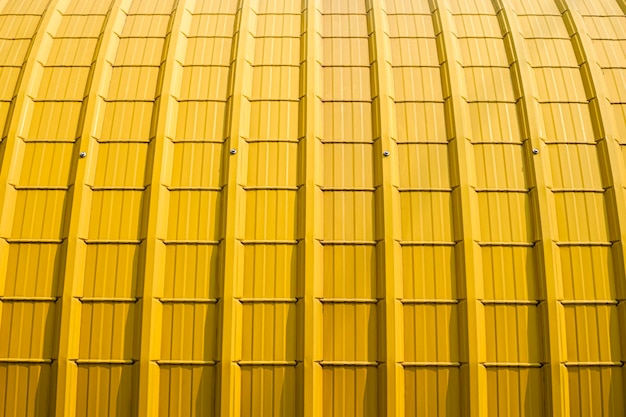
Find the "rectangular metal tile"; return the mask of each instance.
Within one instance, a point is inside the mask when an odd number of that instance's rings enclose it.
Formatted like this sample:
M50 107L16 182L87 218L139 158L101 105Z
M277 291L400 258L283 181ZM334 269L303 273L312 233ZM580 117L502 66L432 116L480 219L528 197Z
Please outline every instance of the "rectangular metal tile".
M231 55L232 39L229 37L218 38L214 37L197 37L188 39L186 54L183 65L200 65L204 66L211 65L215 65L228 66L231 62Z
M404 368L405 404L405 414L420 417L428 417L432 416L441 417L452 415L460 415L461 411L460 384L461 376L458 368L454 367L431 367Z
M464 14L458 14L454 16L455 24L456 28L455 33L459 38L468 37L501 38L502 34L498 19L492 6L485 2L474 2L474 5L479 5L483 10L480 14L472 12L471 13L463 12ZM462 7L467 3L460 3L455 7ZM466 4L471 7L469 2Z
M16 93L16 89L19 77L20 72L20 68L14 67L0 67L0 101L8 102L12 100Z
M435 35L433 24L433 20L429 11L427 15L409 14L389 14L388 19L389 23L388 28L390 37L406 37L410 38L417 37L434 37Z
M243 229L243 238L247 240L292 240L298 238L298 232L296 220L296 208L297 192L289 190L251 190L246 192L245 199L245 208L246 212L245 225Z
M326 38L336 37L337 38L346 38L364 36L368 34L367 15L363 14L322 14L321 35Z
M443 102L443 92L441 82L440 68L430 67L398 67L393 69L395 93L394 99L397 101L413 101L436 102Z
M323 66L369 66L371 60L370 56L368 38L326 38L322 39L321 62ZM368 36L365 32L362 36Z
M323 93L321 96L322 100L368 101L372 100L372 93L370 79L370 69L363 67L327 67L322 69L323 83Z
M416 188L421 189L445 189L451 187L448 148L446 144L405 144L398 146L399 170L400 170L399 181L399 186L404 189Z
M331 0L322 0L320 9L323 14L361 14L366 13L366 5L362 2L358 0L349 0L342 2L338 3Z
M65 15L61 20L59 27L54 37L65 38L96 38L100 35L101 29L105 20L105 16L101 15Z
M162 54L165 38L120 38L116 56L112 65L119 66L123 65L132 66L160 66L163 59Z
M257 38L255 42L255 52L251 63L254 65L292 65L296 66L300 64L301 57L300 54L300 38L266 37L268 38Z
M616 274L614 257L616 253L616 248L592 246L584 247L559 247L559 262L562 290L561 297L568 300L610 300L618 298L616 284L619 279Z
M379 398L377 394L379 387L379 379L378 370L373 367L365 367L348 366L344 367L324 367L323 372L323 415L335 417L375 417L379 415Z
M159 67L135 66L113 67L107 98L110 100L131 100L135 101L150 100L154 100L157 93L157 80L159 72Z
M62 190L29 190L18 190L15 197L15 215L12 224L10 237L15 238L39 240L53 239L60 239L65 236L66 220L64 214L67 197L66 191Z
M134 303L108 302L88 302L81 305L81 318L80 332L82 336L79 341L78 358L83 359L116 360L130 360L138 357L138 345L134 343L136 335L136 328L139 329L137 307Z
M521 142L522 140L519 124L517 117L517 106L513 103L491 103L472 103L468 104L469 128L468 134L471 135L469 139L474 142Z
M523 147L516 144L507 145L497 144L482 144L473 146L473 154L475 162L476 180L476 187L483 189L497 189L522 190L528 188L529 184L529 180L527 172Z
M503 415L514 416L524 416L528 415L539 416L546 416L544 407L546 387L545 382L544 370L537 368L516 368L491 368L486 371L487 387L487 394L489 398L497 398L501 400L497 401L489 401L487 404L488 410L487 415L490 417L495 417Z
M43 141L49 140L74 142L78 135L77 129L80 116L81 102L62 102L34 102L32 108L32 118L27 132L24 132L26 140Z
M184 415L191 417L198 417L212 414L215 409L216 367L212 366L194 365L181 366L177 365L160 365L159 376L159 417L172 417Z
M302 34L301 25L301 16L298 14L262 14L257 17L256 36L267 36L278 37L282 36L287 37L298 37Z
M408 362L458 362L460 357L459 336L459 317L457 304L405 304L403 308L404 338L404 360Z
M187 34L190 37L231 37L233 34L235 15L221 14L197 14L192 17L189 30ZM222 7L223 9L234 8L235 4L231 2L216 2L208 1L204 3L207 5L216 4L212 7ZM262 27L264 19L257 17L257 26Z
M150 14L146 15L129 15L126 19L120 35L124 38L132 37L136 38L140 38L163 37L167 32L168 24L171 16L166 15L159 15Z
M28 359L51 359L55 349L54 342L54 336L56 320L56 305L51 302L17 301L19 302L0 302L0 333L4 335L0 340L0 358Z
M569 392L569 406L572 417L581 417L591 415L609 415L621 412L624 408L624 396L618 393L623 392L625 383L624 378L623 369L618 367L590 367L576 367L567 369Z
M616 362L623 359L623 350L619 336L619 320L617 307L612 305L565 305L563 309L564 320L566 356L567 360L573 362Z
M97 138L103 141L122 141L145 142L150 141L153 106L153 102L119 101L106 102L103 114L103 118L100 132L98 132Z
M297 375L295 367L273 366L242 366L241 371L241 417L247 417L285 415L296 415L298 394Z
M0 390L6 394L0 397L0 407L6 416L22 416L35 417L47 415L51 404L51 394L49 389L52 385L53 381L51 365L47 364L6 364L0 364Z
M522 363L543 363L542 340L540 314L537 306L531 305L498 305L491 304L484 306L484 313L486 340L485 360L489 362Z
M237 355L239 359L246 361L294 361L296 357L296 339L290 336L296 333L297 312L295 303L266 303L243 303L242 308L242 317L241 352Z
M48 66L61 66L65 65L84 66L91 66L95 58L94 55L98 40L95 38L57 38L51 44L50 51L44 64Z
M77 367L77 375L76 412L85 415L96 417L131 417L133 413L133 399L137 394L137 386L136 381L138 377L139 365L102 365L82 364ZM115 408L110 406L116 404Z
M273 66L258 66L253 68L252 75L252 92L250 96L251 99L294 100L299 100L301 95L300 86L300 72L298 67L271 65Z
M173 191L169 193L169 201L168 226L166 235L168 240L217 240L221 235L221 225L215 223L214 219L220 210L222 194L215 191L183 190L178 191Z
M376 361L378 357L378 345L377 334L378 318L376 305L366 304L332 303L323 305L323 359L330 361Z
M209 66L192 66L188 67L183 67L182 74L182 79L180 91L179 100L218 100L225 101L228 94L227 89L229 81L229 68L225 67Z
M91 185L98 187L143 187L149 181L146 163L150 147L147 143L111 142L106 142L98 144L97 155L94 156L95 162L95 171Z
M225 137L224 127L225 121L225 112L226 104L221 102L192 101L190 102L182 102L179 104L177 125L175 139L177 141L193 141L198 140L222 142Z
M142 212L144 201L144 193L141 191L119 190L104 190L102 191L93 191L91 197L91 206L90 221L88 235L89 239L100 240L137 240L144 236L146 219L142 217Z
M370 103L354 102L327 102L323 104L323 141L340 142L371 142L373 138L373 127L371 105Z
M487 300L524 300L528 301L537 300L542 297L541 291L539 269L536 260L541 247L499 246L488 246L481 248L483 279L483 297Z
M3 40L12 38L19 39L27 39L33 36L40 20L40 15L0 15L0 36ZM9 13L5 8L2 13Z
M448 300L456 300L459 296L457 280L457 273L455 265L456 259L455 249L451 246L406 246L402 247L402 293L405 300L431 300L435 299Z
M324 297L344 299L376 299L381 293L380 286L377 281L379 261L376 247L364 245L337 245L335 246L323 246L322 258L323 262L323 280L320 284Z
M400 198L401 218L403 227L401 236L403 240L410 241L449 242L453 240L452 205L452 199L449 192L417 192L407 192L401 193Z
M323 193L323 208L327 221L324 222L323 229L323 235L325 239L331 240L350 241L373 241L377 236L375 225L373 221L374 217L374 192L352 191L354 192L327 192ZM350 213L350 218L344 218L342 213Z
M397 141L409 143L413 142L434 142L447 143L448 140L446 130L444 105L437 103L402 103L396 105L398 124Z
M65 248L62 244L34 243L9 243L8 248L8 263L1 295L12 297L52 297L59 296L61 292L61 284L65 267L63 260L65 255Z
M482 241L491 242L534 242L535 235L531 221L532 217L531 202L529 195L524 193L511 193L486 192L478 194L478 213L480 213L480 232L478 235Z
M301 169L300 160L302 145L290 142L254 142L247 145L248 161L246 185L251 186L274 187L297 187L301 182Z
M255 101L250 104L250 118L249 139L260 140L274 140L278 139L297 140L301 135L299 129L299 125L297 115L299 111L299 105L297 102L281 101Z
M191 361L213 361L217 359L218 341L215 337L218 315L216 305L204 303L169 303L161 303L160 309L162 317L161 322L161 329L162 341L160 351L160 360Z
M302 282L297 278L302 276L303 265L299 262L302 250L300 246L281 244L245 245L243 255L246 260L243 266L243 281L240 295L244 298L294 298L301 295Z
M96 245L90 244L85 247L85 270L83 274L83 279L77 292L83 297L92 298L134 298L140 294L140 284L143 274L139 272L144 259L143 250L139 245L116 245L112 244Z
M174 187L195 188L199 189L211 187L214 188L220 187L223 181L221 173L225 165L223 165L223 153L222 144L216 143L206 143L180 142L173 145L170 174L169 186ZM250 164L258 162L251 158Z
M435 67L439 66L440 60L437 48L437 42L435 38L394 38L390 40L391 50L391 63L395 66L414 66L418 67L422 66Z
M354 188L374 188L374 174L371 168L374 163L373 146L369 144L327 143L323 145L323 153L320 153L320 164L323 168L323 183L325 187Z
M554 202L558 216L553 227L556 229L558 239L562 241L581 242L609 242L609 226L604 195L598 193L562 192L554 195Z
M23 158L16 177L16 185L22 186L59 187L68 186L72 180L71 174L72 164L72 159L76 157L74 145L71 143L28 142L23 144Z

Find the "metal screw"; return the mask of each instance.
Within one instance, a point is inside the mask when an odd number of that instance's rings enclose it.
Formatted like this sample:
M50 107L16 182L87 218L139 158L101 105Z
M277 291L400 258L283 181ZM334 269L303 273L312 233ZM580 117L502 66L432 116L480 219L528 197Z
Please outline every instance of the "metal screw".
M231 155L235 155L237 152L238 151L234 148L232 148L231 147L230 152Z
M384 149L383 154L384 157L388 157L390 154L391 153L387 150L385 150Z
M87 153L83 151L84 152L80 152L79 155L80 158L85 158L87 155Z
M539 153L539 149L535 148L533 148L532 151L533 154L537 155Z

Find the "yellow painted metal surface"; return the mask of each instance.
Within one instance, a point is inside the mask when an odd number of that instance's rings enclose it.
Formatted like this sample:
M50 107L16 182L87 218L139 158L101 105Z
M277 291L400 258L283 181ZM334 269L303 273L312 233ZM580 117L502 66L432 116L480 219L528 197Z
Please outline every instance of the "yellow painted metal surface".
M626 168L626 3L622 0L109 0L0 0L0 416L85 416L468 416L626 416Z

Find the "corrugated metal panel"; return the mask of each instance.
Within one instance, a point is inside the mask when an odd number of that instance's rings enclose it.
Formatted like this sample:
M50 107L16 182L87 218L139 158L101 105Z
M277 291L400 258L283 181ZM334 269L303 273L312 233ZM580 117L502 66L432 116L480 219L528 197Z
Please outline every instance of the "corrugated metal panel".
M361 0L284 2L277 0L34 0L23 2L3 0L0 4L0 402L3 416L398 416L624 416L626 390L626 270L626 170L626 3L622 0L471 0Z

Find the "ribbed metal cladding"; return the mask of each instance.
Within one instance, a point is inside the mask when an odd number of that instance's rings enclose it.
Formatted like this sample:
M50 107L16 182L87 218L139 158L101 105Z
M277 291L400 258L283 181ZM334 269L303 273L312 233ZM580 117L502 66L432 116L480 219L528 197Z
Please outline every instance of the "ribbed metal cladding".
M245 416L370 417L626 416L626 255L623 242L626 235L626 3L622 0L139 0L0 0L0 417Z

